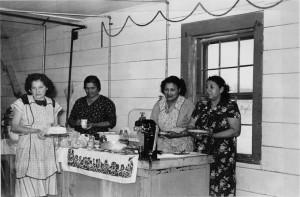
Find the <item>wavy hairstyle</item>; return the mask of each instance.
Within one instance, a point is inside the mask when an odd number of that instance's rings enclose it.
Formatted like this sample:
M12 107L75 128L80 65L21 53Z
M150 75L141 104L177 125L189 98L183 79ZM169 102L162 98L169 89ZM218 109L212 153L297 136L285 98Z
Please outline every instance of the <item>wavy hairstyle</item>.
M161 93L164 94L164 89L167 83L171 83L175 84L180 91L179 90L179 95L184 96L185 96L186 92L186 86L185 82L181 77L180 79L176 76L170 76L168 77L162 81L160 86L161 88Z
M87 82L88 83L93 83L95 86L96 84L96 86L99 92L101 89L101 85L100 81L97 76L91 75L89 76L87 76L84 81L84 89Z
M226 102L230 100L230 93L229 95L230 88L226 83L225 81L222 77L218 76L214 75L216 76L210 76L206 81L206 82L208 81L212 81L216 83L219 87L220 88L224 88L223 92L221 94L221 101L226 101Z
M28 95L32 95L31 90L32 83L33 81L37 81L39 80L48 88L45 94L46 96L51 98L54 97L55 93L55 87L53 83L45 74L37 73L33 73L28 75L25 81L25 91L26 91Z

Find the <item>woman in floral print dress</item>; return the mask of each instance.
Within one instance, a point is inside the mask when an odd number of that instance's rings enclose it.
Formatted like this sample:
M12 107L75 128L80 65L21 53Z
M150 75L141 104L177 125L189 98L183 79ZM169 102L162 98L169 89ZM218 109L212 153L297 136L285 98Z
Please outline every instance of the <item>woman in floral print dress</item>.
M235 174L236 164L236 146L234 138L240 135L241 127L241 116L236 102L229 100L230 96L229 93L229 87L221 77L217 76L208 77L206 88L208 99L208 101L202 101L197 103L192 115L188 128L193 128L208 131L208 134L201 134L193 132L189 132L196 140L196 149L200 150L204 153L213 155L214 161L210 167L210 196L235 196L236 184L236 178Z

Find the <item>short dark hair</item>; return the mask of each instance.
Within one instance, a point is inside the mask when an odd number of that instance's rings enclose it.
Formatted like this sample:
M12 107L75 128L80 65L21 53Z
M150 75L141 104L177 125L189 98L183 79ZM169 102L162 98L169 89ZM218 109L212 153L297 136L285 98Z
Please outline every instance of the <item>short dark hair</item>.
M211 76L206 80L208 81L212 81L216 83L219 87L219 88L223 87L224 89L222 93L221 94L221 101L229 101L230 97L229 90L230 92L230 87L228 86L223 78L219 76L215 75L216 76Z
M182 78L180 79L176 76L170 76L168 77L161 82L161 93L165 94L164 93L164 89L167 83L172 83L176 85L179 90L180 88L179 95L184 96L185 96L186 90L186 86L185 82Z
M84 81L84 89L87 82L88 83L94 83L92 84L96 85L97 88L100 92L101 88L101 84L100 81L97 76L89 75L91 76L86 77Z
M28 95L32 95L31 90L32 83L33 81L37 81L39 80L48 88L45 94L48 97L52 98L54 96L55 92L55 87L53 83L45 74L37 73L33 73L28 75L25 81L25 91L26 91Z

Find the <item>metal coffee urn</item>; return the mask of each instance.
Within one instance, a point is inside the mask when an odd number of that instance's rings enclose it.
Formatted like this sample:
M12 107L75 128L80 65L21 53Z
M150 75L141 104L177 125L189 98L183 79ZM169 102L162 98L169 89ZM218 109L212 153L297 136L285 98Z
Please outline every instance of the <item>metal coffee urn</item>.
M140 160L149 160L150 162L154 160L158 160L157 157L157 145L156 147L157 137L158 133L155 121L154 121L150 119L146 119L146 117L144 117L144 113L142 111L141 116L135 123L135 125L134 130L144 135L144 144L142 148L142 150L140 150L139 157Z

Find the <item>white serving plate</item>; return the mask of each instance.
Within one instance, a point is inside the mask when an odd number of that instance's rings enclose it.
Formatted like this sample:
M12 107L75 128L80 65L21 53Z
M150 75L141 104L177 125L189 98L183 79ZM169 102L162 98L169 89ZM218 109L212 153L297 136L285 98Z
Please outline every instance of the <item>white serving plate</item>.
M162 135L167 135L168 133L169 132L161 131L158 133Z
M196 129L188 129L189 132L199 133L206 134L208 133L208 131Z
M175 155L186 155L191 153L189 152L181 152L177 151L179 152L174 152Z

